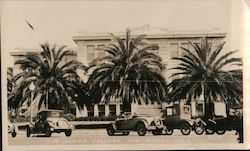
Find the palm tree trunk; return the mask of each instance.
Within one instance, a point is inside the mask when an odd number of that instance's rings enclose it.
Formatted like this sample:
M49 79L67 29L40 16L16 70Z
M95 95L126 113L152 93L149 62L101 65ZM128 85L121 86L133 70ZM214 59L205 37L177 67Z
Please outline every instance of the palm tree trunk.
M48 91L47 89L46 96L46 109L48 109Z
M126 112L131 112L131 104L129 98L129 94L125 96L127 97L124 98L123 105L123 111Z
M204 84L203 85L203 90L204 104L204 119L207 120L208 120L208 108L207 99L206 92L207 94L206 89L206 88Z
M214 105L211 100L211 99L208 95L208 93L205 86L203 88L204 95L203 93L204 97L204 109L205 107L204 119L207 120L213 118L214 114Z

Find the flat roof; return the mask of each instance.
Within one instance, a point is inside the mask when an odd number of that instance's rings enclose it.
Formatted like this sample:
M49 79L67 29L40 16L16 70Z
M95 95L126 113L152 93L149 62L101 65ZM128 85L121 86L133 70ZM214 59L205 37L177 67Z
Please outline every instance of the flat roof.
M36 50L31 51L27 50L28 51L14 51L10 52L10 55L13 56L25 56L29 54L34 54L43 52L41 51L34 51ZM68 54L66 55L77 55L77 51L75 50L70 50Z
M164 39L181 38L200 38L204 37L213 38L224 38L226 37L226 33L215 33L207 32L201 33L203 32L195 33L188 33L182 32L184 33L177 33L159 34L145 34L146 36L145 40L146 39ZM112 36L111 35L107 33L108 34L87 34L75 36L73 36L73 40L76 42L77 41L90 41L107 40L111 40L112 38ZM114 34L114 35L122 38L123 39L125 38L125 34L117 34L119 35ZM137 36L140 35L144 35L142 34L137 34L133 35L132 33L132 38Z

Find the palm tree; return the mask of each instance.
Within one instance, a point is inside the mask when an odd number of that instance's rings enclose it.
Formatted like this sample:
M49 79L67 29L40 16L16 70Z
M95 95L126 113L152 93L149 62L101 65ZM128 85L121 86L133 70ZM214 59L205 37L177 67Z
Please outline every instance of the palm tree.
M8 67L7 70L7 94L8 104L8 108L9 114L10 114L14 113L12 109L16 109L15 104L13 101L13 97L15 94L14 87L15 85L13 79L14 78L13 75L13 69L12 67ZM14 110L15 112L17 111L15 110Z
M35 85L34 96L42 95L38 105L39 109L43 103L46 108L55 109L62 109L69 104L69 96L73 97L75 95L72 93L70 93L75 86L74 84L79 82L80 79L77 73L77 69L81 69L85 70L87 68L80 63L74 60L66 62L63 61L63 59L69 52L68 50L64 50L66 46L63 46L56 50L56 44L51 48L48 43L41 44L42 52L39 54L35 53L31 53L25 56L25 58L17 61L14 63L19 65L23 72L15 76L15 81L19 81L16 91L15 99L17 107L21 105L25 100L31 96L31 92L28 88L32 81Z
M125 40L112 34L111 35L114 39L116 43L113 43L103 49L108 55L102 58L99 58L93 61L93 64L89 67L92 72L88 81L90 88L90 92L91 96L95 96L94 100L98 102L102 101L107 102L109 101L111 96L116 98L122 102L123 102L125 112L126 111L131 111L130 103L134 101L138 101L138 102L151 100L152 101L158 101L162 99L166 96L166 83L164 78L162 75L162 71L166 68L162 63L162 59L151 51L159 48L157 46L148 44L143 41L146 35L141 35L131 39L130 30L127 30Z
M229 101L229 98L242 98L242 90L240 86L242 79L241 75L235 73L239 73L239 66L241 66L241 59L236 57L230 57L238 51L231 51L224 54L220 55L223 49L225 43L221 43L214 51L208 43L207 38L202 40L201 45L189 42L192 47L193 47L194 51L191 51L185 48L182 48L187 54L180 57L172 58L172 59L180 61L177 67L171 68L178 71L171 76L181 75L181 77L173 81L168 85L171 90L170 97L172 101L175 101L186 98L188 104L192 99L196 99L203 95L204 99L205 109L205 113L204 118L207 119L213 116L214 101L222 101L226 102ZM237 67L234 70L233 66Z
M13 81L13 68L9 67L7 69L7 87L8 97L13 91L14 84Z

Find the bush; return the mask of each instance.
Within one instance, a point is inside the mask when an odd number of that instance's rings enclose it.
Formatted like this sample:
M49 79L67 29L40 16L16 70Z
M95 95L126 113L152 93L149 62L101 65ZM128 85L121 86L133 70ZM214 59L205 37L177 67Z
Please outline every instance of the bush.
M83 117L77 118L74 120L79 121L113 121L117 118L116 117L115 115L109 115L111 116L107 116L93 117L94 116L88 117Z
M64 114L63 117L69 121L73 121L76 120L76 116L75 115L71 113L66 113L68 114Z

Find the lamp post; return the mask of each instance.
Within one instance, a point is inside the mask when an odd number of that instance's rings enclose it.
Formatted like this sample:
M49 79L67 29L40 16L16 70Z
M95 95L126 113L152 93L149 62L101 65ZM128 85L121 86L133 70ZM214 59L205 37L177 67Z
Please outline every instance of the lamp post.
M29 88L31 91L30 105L30 121L32 125L33 120L32 119L32 107L31 109L34 95L35 84L34 86L33 80L29 86Z

